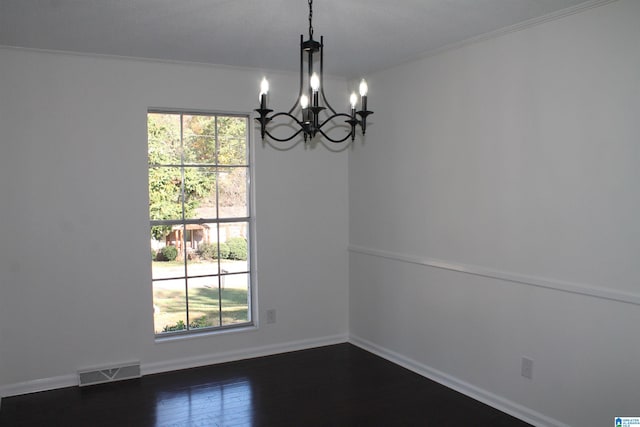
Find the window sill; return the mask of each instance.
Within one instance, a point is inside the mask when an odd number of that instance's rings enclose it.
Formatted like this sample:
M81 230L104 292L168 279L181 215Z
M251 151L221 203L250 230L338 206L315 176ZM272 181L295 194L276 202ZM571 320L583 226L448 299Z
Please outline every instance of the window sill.
M215 336L237 333L249 332L259 330L256 324L248 324L244 326L234 327L220 329L189 332L171 334L166 336L160 335L155 335L155 343L162 343L194 339L203 338L208 338Z

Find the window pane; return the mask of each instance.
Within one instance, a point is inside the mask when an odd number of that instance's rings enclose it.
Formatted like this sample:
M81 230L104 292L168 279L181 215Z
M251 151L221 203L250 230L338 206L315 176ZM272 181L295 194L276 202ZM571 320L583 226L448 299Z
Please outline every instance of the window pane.
M195 329L209 327L220 326L219 315L219 276L189 278L189 320L190 328Z
M152 277L154 280L168 278L177 278L184 277L185 273L183 260L184 236L183 226L178 225L174 226L151 226L151 235ZM154 233L161 235L160 239L155 238Z
M182 174L180 168L172 167L149 167L149 214L151 220L174 220L182 218Z
M218 184L219 212L220 218L231 218L248 217L247 173L248 169L244 167L237 167L235 168L220 168L218 175Z
M204 136L215 137L216 115L201 115L185 114L183 117L183 131L185 137L200 136Z
M156 281L153 282L153 296L155 333L170 332L186 329L186 309L185 278L180 279Z
M221 291L222 299L222 324L225 325L237 323L245 323L251 320L249 313L250 312L249 301L250 296L249 291L249 274L230 274L221 276L221 279L224 283L224 287Z
M215 164L215 138L206 136L194 136L190 137L185 137L184 142L184 152L185 150L184 160L185 164Z
M217 206L216 189L215 180L216 182L215 168L201 167L184 167L185 197L185 219L213 219L217 218Z
M218 258L228 256L228 251L220 250L218 243L218 225L215 223L206 223L202 224L186 224L187 229L185 242L187 246L187 273L189 277L197 276L214 275L219 274L218 267Z
M247 131L247 119L242 117L227 117L223 116L218 118L218 134L219 142L218 163L222 165L248 165L247 150L247 139L246 135Z
M215 151L216 147L215 138L215 127L216 121L215 116L189 115L183 116L184 148L185 163L215 164Z
M247 238L249 231L248 222L238 222L236 223L223 223L219 225L220 242L222 256L228 249L228 254L221 262L222 273L245 272L249 271L248 248Z
M180 115L170 114L149 113L147 126L148 130L148 149L149 165L156 165L161 164L168 165L177 165L181 164L181 152L180 125Z

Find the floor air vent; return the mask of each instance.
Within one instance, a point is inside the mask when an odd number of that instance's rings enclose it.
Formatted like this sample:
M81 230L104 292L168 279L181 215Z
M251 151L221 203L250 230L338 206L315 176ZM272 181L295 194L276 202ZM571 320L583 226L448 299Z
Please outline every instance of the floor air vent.
M132 363L119 366L78 371L79 381L79 386L84 386L110 382L141 377L140 376L140 363Z

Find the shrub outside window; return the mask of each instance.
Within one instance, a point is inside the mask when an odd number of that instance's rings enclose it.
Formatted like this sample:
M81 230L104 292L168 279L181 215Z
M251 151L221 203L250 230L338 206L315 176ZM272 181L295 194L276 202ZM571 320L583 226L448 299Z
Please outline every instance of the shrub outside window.
M176 112L150 110L147 116L148 146L149 205L155 335L163 336L252 325L251 246L250 171L248 125L249 116L227 114Z

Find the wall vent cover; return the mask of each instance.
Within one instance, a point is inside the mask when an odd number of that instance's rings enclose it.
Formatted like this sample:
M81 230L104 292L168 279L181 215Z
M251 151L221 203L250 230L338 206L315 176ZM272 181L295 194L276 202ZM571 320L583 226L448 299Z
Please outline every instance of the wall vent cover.
M140 362L135 362L106 368L97 368L88 370L78 371L79 382L79 386L84 386L136 378L140 377Z

